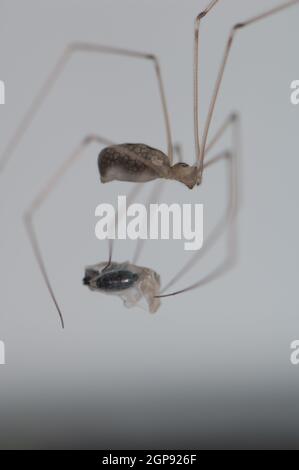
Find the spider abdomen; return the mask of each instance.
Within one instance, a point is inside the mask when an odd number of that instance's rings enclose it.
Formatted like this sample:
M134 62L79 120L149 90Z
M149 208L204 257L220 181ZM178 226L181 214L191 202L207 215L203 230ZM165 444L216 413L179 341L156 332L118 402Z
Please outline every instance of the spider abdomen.
M159 178L168 176L170 167L168 157L161 151L148 146L144 144L123 144L119 145L114 145L106 148L101 151L98 158L98 166L102 182L108 182L114 180L136 182L147 182Z

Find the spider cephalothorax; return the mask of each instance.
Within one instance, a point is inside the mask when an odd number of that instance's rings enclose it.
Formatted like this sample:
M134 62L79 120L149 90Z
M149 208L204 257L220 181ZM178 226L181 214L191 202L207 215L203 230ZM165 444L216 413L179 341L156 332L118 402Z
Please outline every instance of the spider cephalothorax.
M185 163L178 163L172 166L170 165L169 158L161 151L144 144L134 144L125 144L109 146L102 150L98 158L98 166L102 183L113 181L113 180L135 182L145 182L160 178L176 180L185 184L188 188L192 189L197 182L198 176L198 168L195 166L190 166Z

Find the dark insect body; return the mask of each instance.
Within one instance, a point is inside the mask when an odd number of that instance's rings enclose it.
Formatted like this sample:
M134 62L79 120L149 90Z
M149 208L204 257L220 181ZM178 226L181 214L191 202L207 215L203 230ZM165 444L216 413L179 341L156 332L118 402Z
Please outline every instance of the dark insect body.
M133 286L138 279L138 275L130 271L119 269L121 270L108 272L103 271L96 279L96 287L99 289L109 291L118 291L122 290L127 289ZM87 274L83 280L83 284L87 285L91 282L92 278Z
M139 266L128 262L119 263L110 261L107 263L103 262L90 266L85 269L85 275L83 279L83 284L89 287L90 290L118 296L123 300L125 306L129 308L139 305L143 300L149 312L154 313L158 310L160 303L159 295L160 289L160 276L154 271L148 268Z

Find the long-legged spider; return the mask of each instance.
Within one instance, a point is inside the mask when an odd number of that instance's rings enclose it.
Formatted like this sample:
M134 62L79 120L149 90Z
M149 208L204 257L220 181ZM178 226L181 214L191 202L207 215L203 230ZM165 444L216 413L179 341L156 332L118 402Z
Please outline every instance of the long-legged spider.
M138 182L144 182L159 178L176 180L183 183L190 188L201 184L204 171L207 167L228 155L227 153L217 156L206 162L205 157L227 128L230 123L235 121L234 115L228 118L208 144L208 139L210 127L217 99L234 38L239 30L297 4L299 0L291 0L243 22L238 23L230 30L223 57L217 77L202 135L199 122L199 107L198 103L199 87L199 53L200 25L203 18L212 10L219 0L213 0L208 5L196 18L194 40L194 113L195 163L191 166L183 162L173 163L173 149L170 123L161 73L158 58L154 55L118 48L82 43L74 43L67 47L39 92L8 145L0 161L0 171L6 165L31 122L37 111L73 54L79 52L104 53L149 60L154 64L158 83L166 131L167 143L167 155L159 150L140 143L135 143L115 145L107 139L97 136L89 136L83 139L77 151L65 162L36 199L25 216L26 225L34 251L39 263L40 268L62 320L62 316L49 280L41 254L32 221L33 215L56 184L60 178L87 146L94 142L106 146L99 155L98 164L102 182L116 180ZM231 253L226 261L209 276L204 277L209 281L224 271L236 257ZM160 296L174 295L191 289L200 285L203 281L169 294L163 294L164 290L160 292ZM173 279L166 287L170 287L194 262L188 263ZM235 214L236 205L235 198L230 196L229 201L229 214ZM216 230L210 239L212 243L221 231ZM210 247L209 241L206 241L205 247ZM233 184L231 180L231 190L234 194ZM132 282L137 278L132 276Z

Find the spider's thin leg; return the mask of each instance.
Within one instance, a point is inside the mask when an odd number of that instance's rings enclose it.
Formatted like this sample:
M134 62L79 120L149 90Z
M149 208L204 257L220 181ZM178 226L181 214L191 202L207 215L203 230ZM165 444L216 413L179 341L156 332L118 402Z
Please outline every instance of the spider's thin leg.
M58 312L63 329L64 327L64 322L61 310L59 306L49 278L38 240L34 225L34 217L37 211L67 171L83 154L84 150L92 143L98 143L102 145L112 145L112 142L104 138L94 135L92 135L85 138L79 145L75 151L70 156L60 167L56 173L52 176L46 185L34 200L30 207L24 215L24 222L32 247L33 251L39 266L42 275L47 286L48 290Z
M125 49L94 44L86 43L73 43L67 46L54 67L49 74L38 93L35 97L8 144L0 157L0 172L2 171L10 159L14 151L20 142L35 116L69 61L74 54L80 53L99 53L117 55L140 59L144 59L148 60L154 64L159 90L166 130L168 152L168 156L171 164L173 154L170 122L163 82L158 58L154 55Z
M240 148L240 136L239 121L234 114L234 119L228 118L212 140L211 145L217 142L216 137L220 138L227 126L229 122L233 125L233 152L223 152L207 161L204 167L207 169L224 159L228 162L228 180L227 184L228 194L228 203L225 213L205 241L204 247L187 262L182 268L167 284L161 292L161 297L166 297L183 293L201 286L217 278L229 270L236 263L237 249L236 216L238 211L239 201L239 190L238 192L239 180L238 174L239 172ZM183 289L167 294L163 294L193 267L204 255L210 251L225 231L227 227L229 228L228 246L225 260L218 265L211 273L204 277L199 281Z
M233 219L232 214L233 211L231 206L229 205L224 216L223 216L206 240L203 248L191 258L175 276L164 287L159 297L167 297L177 295L194 289L203 285L208 276L204 276L201 280L185 288L169 293L164 294L170 287L181 279L189 270L193 268L195 264L207 254L216 243L225 230L226 226L231 224ZM209 161L209 166L210 166L224 159L231 163L233 155L228 152L222 152L218 155ZM234 259L232 247L229 243L226 259L231 263ZM229 174L229 185L231 182L231 177Z
M269 17L273 15L299 3L299 0L291 0L267 11L251 18L243 22L238 23L233 26L229 35L226 46L222 62L220 67L211 101L205 125L200 152L200 156L198 164L199 172L200 177L203 170L203 163L205 154L205 150L210 126L219 92L221 85L224 73L235 35L237 31L243 28L261 20Z
M206 146L205 155L206 155L211 151L214 146L220 139L225 132L229 127L229 126L235 122L239 119L239 115L234 112L228 115L228 116L220 127L216 132L209 142ZM208 162L204 167L205 169L209 166Z
M194 89L193 94L194 106L193 110L194 114L194 130L195 146L195 150L196 162L198 162L200 157L200 134L199 111L199 30L201 21L210 11L218 2L220 0L212 0L204 10L198 14L195 20L194 41L194 48L193 71L193 83Z
M106 265L103 269L103 271L109 267L111 265L112 261L113 252L114 242L113 244L114 240L113 239L109 239L108 242L108 261Z

